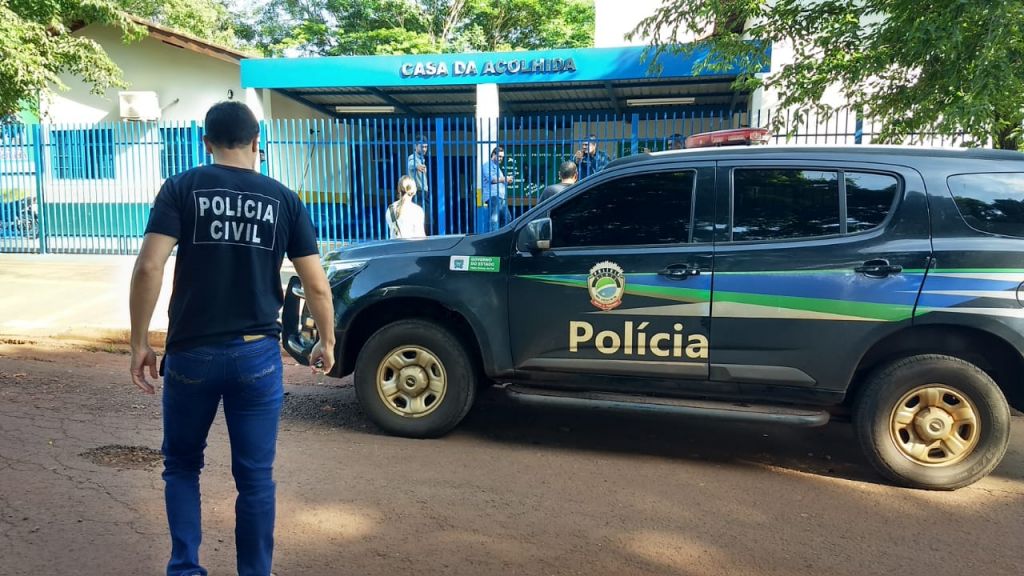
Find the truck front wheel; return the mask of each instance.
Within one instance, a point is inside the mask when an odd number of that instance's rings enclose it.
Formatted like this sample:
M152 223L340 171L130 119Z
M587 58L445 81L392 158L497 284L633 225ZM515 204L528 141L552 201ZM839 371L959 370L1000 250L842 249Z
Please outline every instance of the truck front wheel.
M354 379L355 388L360 404L372 421L383 430L394 435L417 438L438 437L453 429L465 416L473 403L477 386L473 365L463 343L443 326L424 320L403 320L386 325L370 337L360 352L356 361Z

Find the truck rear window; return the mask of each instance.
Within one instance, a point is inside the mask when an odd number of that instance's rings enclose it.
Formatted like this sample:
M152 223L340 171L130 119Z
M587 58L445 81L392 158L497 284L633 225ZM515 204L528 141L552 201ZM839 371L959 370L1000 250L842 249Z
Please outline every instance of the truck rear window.
M1024 238L1024 173L977 173L955 175L948 178L948 186L962 216L969 226L979 231L999 235Z

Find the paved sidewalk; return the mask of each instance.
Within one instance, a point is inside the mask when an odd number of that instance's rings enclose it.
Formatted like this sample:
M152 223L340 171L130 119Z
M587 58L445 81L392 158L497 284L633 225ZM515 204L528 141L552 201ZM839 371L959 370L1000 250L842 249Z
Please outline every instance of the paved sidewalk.
M32 255L0 254L0 294L0 335L64 337L87 337L102 333L109 337L131 330L128 301L131 275L135 256L71 255ZM150 328L156 332L167 331L167 312L175 259L171 258L165 271L164 284ZM286 283L295 271L286 259L281 282Z

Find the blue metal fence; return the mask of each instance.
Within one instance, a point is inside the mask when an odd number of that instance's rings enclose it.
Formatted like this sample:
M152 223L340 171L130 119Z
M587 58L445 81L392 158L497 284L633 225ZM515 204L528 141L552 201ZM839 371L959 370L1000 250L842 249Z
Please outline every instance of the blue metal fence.
M488 120L460 117L424 118L362 118L339 120L272 120L262 124L263 171L296 191L306 204L324 249L388 237L384 211L395 198L396 183L407 171L407 159L421 139L430 146L426 161L428 187L415 200L425 209L428 234L474 233L487 229L487 184L480 177L491 150L500 144L505 150L504 172L514 179L508 187L508 204L514 218L535 204L544 186L556 182L559 163L574 156L584 139L594 138L598 149L612 159L638 153L669 149L675 136L742 126L768 126L771 116L712 110L685 112L582 115L511 116ZM164 177L211 161L202 144L202 127L198 122L118 123L79 125L33 125L0 133L0 252L137 253L151 205ZM804 122L794 131L795 118L790 112L774 142L870 144L877 130L848 112L821 122ZM928 144L957 145L958 138L924 137Z

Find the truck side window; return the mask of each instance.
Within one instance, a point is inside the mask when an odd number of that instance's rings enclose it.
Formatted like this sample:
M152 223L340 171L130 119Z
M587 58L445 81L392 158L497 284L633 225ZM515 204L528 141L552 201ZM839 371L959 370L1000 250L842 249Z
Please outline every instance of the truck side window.
M680 244L689 242L696 179L694 171L677 171L625 176L600 184L586 191L552 211L553 231L552 247L616 246Z
M948 185L953 195L956 205L967 224L976 230L992 234L1024 238L1024 173L979 173L955 175L948 178Z
M866 231L876 228L882 224L892 209L900 189L900 181L892 175L849 171L844 171L845 179L847 203L847 233L853 233Z
M733 172L733 208L732 241L747 241L805 238L840 234L839 174L834 171L791 169L738 169Z

